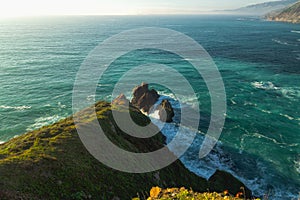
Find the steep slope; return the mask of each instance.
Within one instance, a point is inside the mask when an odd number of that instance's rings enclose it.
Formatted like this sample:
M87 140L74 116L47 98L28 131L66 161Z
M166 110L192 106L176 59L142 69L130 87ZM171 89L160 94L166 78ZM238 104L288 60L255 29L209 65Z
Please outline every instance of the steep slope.
M300 23L300 0L299 2L287 8L286 8L282 11L276 14L269 14L267 17L267 19L275 21L279 21L293 23Z
M226 189L232 190L224 186L220 186L220 182L224 177L231 183L235 182L239 185L233 185L232 193L235 193L243 184L237 180L231 180L227 179L226 172L223 177L213 181L210 186L209 181L197 176L186 169L179 160L167 167L155 172L140 174L125 173L110 168L104 165L91 156L83 145L77 133L72 117L69 117L52 125L43 127L38 130L27 133L0 145L0 200L10 199L69 199L129 199L139 194L144 194L147 196L146 192L150 190L152 186L169 187L179 187L184 186L188 188L192 188L202 193L212 186L217 191L222 191ZM116 125L112 116L112 109L117 112L124 113L124 108L113 106L105 102L99 102L95 104L96 117L92 114L93 107L88 108L75 114L82 119L82 125L99 122L102 128L109 139L117 145L126 150L134 152L150 152L162 148L165 140L164 136L160 132L151 138L143 139L132 137L120 130ZM130 111L131 116L136 123L143 126L151 123L150 119L144 115L137 109L132 107Z
M196 188L203 192L207 187L207 181L191 173L178 161L168 167L156 172L143 174L132 174L120 172L112 169L100 163L89 154L81 142L75 128L72 117L70 117L53 124L15 138L4 144L0 145L0 199L111 199L116 198L127 199L149 190L153 185L168 186L183 186ZM164 137L160 134L148 139L141 140L127 135L113 125L110 104L103 102L96 103L97 119L102 124L109 139L123 148L129 150L137 152L148 152L163 147ZM132 109L132 115L139 124L145 125L150 123L149 119L137 110ZM95 120L90 115L91 107L82 111L78 114L85 118L87 123L91 122Z
M297 0L280 0L278 1L273 1L257 4L251 5L233 10L229 10L227 11L228 13L246 15L255 15L262 16L267 14L268 13L280 10L285 8L297 2Z

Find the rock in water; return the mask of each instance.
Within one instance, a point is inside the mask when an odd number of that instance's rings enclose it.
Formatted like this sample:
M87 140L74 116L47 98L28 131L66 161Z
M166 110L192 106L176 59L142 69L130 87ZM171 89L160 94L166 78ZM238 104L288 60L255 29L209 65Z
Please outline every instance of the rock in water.
M116 98L112 101L113 106L114 105L122 105L127 106L131 103L130 102L126 97L124 94L121 94Z
M151 107L155 104L159 97L159 96L156 90L152 89L153 90L149 90L148 85L147 83L142 83L141 85L134 88L133 91L133 97L131 103L138 108L144 112L149 113Z
M159 109L159 114L158 112L161 121L170 123L171 122L174 120L172 119L174 116L174 111L171 104L168 100L163 100L159 106L158 111Z

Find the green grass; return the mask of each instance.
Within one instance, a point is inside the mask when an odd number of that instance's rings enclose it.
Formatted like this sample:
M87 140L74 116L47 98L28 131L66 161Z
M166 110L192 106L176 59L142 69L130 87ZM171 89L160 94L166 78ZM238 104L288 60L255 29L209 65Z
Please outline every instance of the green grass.
M281 21L295 23L300 23L300 1L286 8L278 14L272 15L269 18L272 20Z
M30 200L39 199L67 200L78 199L130 199L141 193L145 197L154 184L162 188L173 187L181 187L192 188L200 192L205 192L212 188L216 191L222 191L226 189L232 191L239 190L242 183L226 172L217 171L216 175L209 181L197 176L186 169L180 161L177 161L167 167L155 172L140 174L126 173L114 170L101 163L92 156L89 153L83 145L79 137L72 117L69 117L56 123L22 135L7 142L0 145L0 200L26 199ZM93 107L87 108L77 113L75 117L80 118L81 125L85 125L96 122L100 124L107 137L115 144L128 151L135 152L151 152L164 147L165 138L160 132L151 138L143 139L132 137L120 130L114 121L111 109L113 109L121 115L125 113L125 108L121 106L112 108L110 104L105 102L99 102L95 104L95 110L98 116L93 115ZM144 126L151 124L150 119L141 113L138 109L131 107L130 114L135 123ZM183 193L179 193L180 200L188 197ZM224 182L229 182L233 184L233 188L229 188ZM158 129L153 124L152 129Z
M135 196L138 192L147 191L154 185L158 185L162 187L175 187L179 185L196 188L200 190L206 190L207 186L207 181L191 173L178 161L160 171L142 174L131 174L117 171L106 166L99 162L89 154L81 142L71 116L52 125L43 127L38 130L33 131L20 136L0 145L0 199L108 199L116 197L123 199L129 199ZM124 133L117 127L112 119L111 108L109 103L99 101L96 105L97 118L93 117L92 112L92 108L88 108L78 113L84 123L91 123L98 120L110 140L121 147L129 151L136 152L147 152L163 147L164 137L160 134L148 139L144 140L132 137ZM150 120L136 109L131 108L131 115L136 122L141 125L146 125L150 123ZM120 112L124 112L123 108L113 108Z

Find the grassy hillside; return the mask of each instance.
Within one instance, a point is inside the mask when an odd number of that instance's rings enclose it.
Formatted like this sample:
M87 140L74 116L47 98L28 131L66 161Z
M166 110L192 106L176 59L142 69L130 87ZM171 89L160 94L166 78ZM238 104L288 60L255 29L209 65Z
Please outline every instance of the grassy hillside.
M267 17L269 20L278 21L294 23L300 23L300 1L295 4L285 9L279 13L275 14L271 14L268 16Z
M126 173L114 170L102 164L90 155L81 142L75 128L72 117L69 117L52 125L43 127L38 130L27 133L0 145L0 199L31 199L125 199L129 199L150 190L152 186L156 185L162 187L179 187L184 186L188 188L192 188L200 192L206 191L209 187L207 180L201 178L190 172L178 161L167 167L156 172L141 174L134 174ZM140 139L129 136L120 130L114 123L110 104L103 102L98 102L96 105L97 118L93 118L91 114L92 108L88 108L78 113L86 124L95 122L97 120L101 125L108 138L116 144L125 149L134 152L149 152L161 148L164 144L165 138L161 133L149 139ZM149 118L142 114L139 110L132 108L131 113L132 118L140 125L145 125L150 123ZM117 112L125 112L119 107ZM218 186L219 191L225 189Z

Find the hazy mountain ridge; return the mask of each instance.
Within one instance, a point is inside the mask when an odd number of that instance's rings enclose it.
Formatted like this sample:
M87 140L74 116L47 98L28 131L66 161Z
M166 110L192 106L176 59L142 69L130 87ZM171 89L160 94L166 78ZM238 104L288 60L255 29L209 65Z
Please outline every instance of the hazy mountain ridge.
M261 15L259 16L265 15L271 12L278 11L287 7L297 2L299 0L281 0L277 1L274 1L257 4L247 6L232 10L226 10L225 12L229 14L235 14L254 15Z
M280 12L278 13L271 13L267 15L267 19L273 21L277 21L293 23L300 23L300 1L295 4L286 8Z

